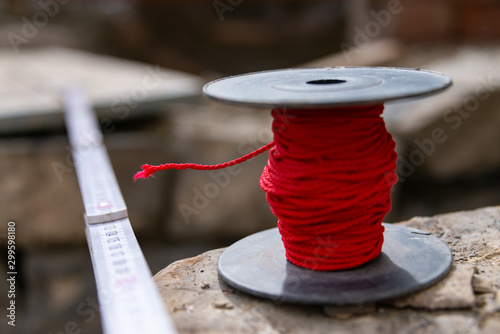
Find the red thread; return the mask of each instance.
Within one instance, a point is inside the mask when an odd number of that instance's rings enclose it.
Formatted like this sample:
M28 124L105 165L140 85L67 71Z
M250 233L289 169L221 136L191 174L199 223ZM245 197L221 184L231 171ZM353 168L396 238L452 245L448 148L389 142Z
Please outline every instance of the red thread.
M259 181L273 212L278 218L278 225L289 261L299 266L314 270L337 270L357 267L377 257L381 252L383 241L382 219L390 209L390 190L397 179L395 174L396 162L395 145L380 116L384 105L373 106L296 110L272 109L274 141L243 157L219 165L181 164L170 163L158 166L142 165L143 170L134 176L134 180L148 177L157 171L168 169L186 169L213 170L232 166L247 160L271 148L267 165Z
M235 165L241 163L254 157L268 150L273 146L274 146L274 142L272 142L246 155L241 157L224 163L213 165L206 165L191 163L184 163L180 164L176 163L169 163L155 166L146 164L145 163L142 167L143 170L136 173L133 177L134 181L141 178L148 178L153 174L158 171L170 169L183 169L206 170L214 170L221 169Z
M315 270L336 270L357 267L380 255L383 242L383 231L382 220L390 209L390 190L396 179L395 173L396 163L395 145L380 116L383 110L383 105L311 110L272 110L274 139L275 145L269 153L269 159L261 178L260 183L273 212L279 218L278 225L289 261L299 266Z

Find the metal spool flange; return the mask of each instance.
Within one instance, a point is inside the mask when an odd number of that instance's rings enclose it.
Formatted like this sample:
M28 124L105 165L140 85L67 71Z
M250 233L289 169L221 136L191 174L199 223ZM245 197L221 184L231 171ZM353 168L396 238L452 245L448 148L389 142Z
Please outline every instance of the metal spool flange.
M302 68L266 71L228 77L213 81L204 86L203 91L206 96L219 102L243 105L268 107L315 108L325 106L341 106L374 104L406 98L419 97L432 94L445 89L451 85L451 79L441 73L427 70L404 68L378 67L328 67L326 68Z
M251 235L235 243L223 252L218 261L218 270L223 280L233 287L252 295L282 302L329 305L355 305L385 300L406 295L423 289L437 282L447 274L452 262L452 255L448 247L441 240L423 231L385 223L383 252L375 259L357 268L338 271L317 271L301 268L290 263L285 257L285 250L277 228L264 231Z

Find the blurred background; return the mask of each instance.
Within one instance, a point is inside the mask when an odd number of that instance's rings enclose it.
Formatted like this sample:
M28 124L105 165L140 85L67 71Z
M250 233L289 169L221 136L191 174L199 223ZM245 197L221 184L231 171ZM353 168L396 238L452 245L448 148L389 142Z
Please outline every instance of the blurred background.
M257 183L267 159L265 154L230 170L217 172L173 171L160 172L155 179L133 183L131 178L143 163L188 162L215 164L239 157L272 140L269 110L215 104L201 95L202 85L216 78L253 71L302 66L393 66L416 67L440 71L454 78L454 86L442 94L421 100L387 104L384 119L397 144L399 181L392 192L393 209L386 218L387 222L500 204L500 75L500 1L484 0L412 1L408 0L264 1L241 0L173 1L92 0L0 0L0 223L0 247L6 255L7 222L16 222L18 279L17 288L18 318L14 333L65 333L76 328L83 333L101 333L99 315L88 311L97 295L84 232L83 207L69 149L59 99L60 88L75 81L83 85L98 114L109 153L129 211L130 219L153 274L178 259L196 255L206 250L225 246L251 233L275 226L276 222ZM0 302L6 304L5 264L0 262ZM2 333L14 329L1 320Z

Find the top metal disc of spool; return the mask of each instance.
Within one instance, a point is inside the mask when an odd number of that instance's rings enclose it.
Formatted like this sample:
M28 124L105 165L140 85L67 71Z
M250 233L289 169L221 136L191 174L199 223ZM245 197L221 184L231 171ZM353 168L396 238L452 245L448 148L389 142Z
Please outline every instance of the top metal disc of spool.
M452 82L450 78L441 73L427 70L406 68L374 67L329 67L325 68L302 68L264 71L228 77L213 81L205 85L203 89L204 94L210 98L220 102L227 103L269 107L312 107L374 104L398 99L422 96L438 92L450 86Z

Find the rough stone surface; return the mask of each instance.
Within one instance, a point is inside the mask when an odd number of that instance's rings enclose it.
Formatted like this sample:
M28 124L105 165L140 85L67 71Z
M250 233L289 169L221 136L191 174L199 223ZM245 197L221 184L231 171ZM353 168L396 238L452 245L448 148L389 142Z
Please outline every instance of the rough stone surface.
M397 299L392 304L397 307L404 307L425 308L430 310L441 309L451 309L470 308L474 306L475 302L473 287L471 283L474 272L472 267L459 266L452 269L446 278L442 281L420 293L414 294L405 298Z
M436 285L415 295L385 302L372 306L344 311L329 307L292 305L270 300L258 299L232 289L217 277L216 261L224 249L213 250L194 257L175 262L156 274L154 278L170 314L180 333L330 333L334 331L342 333L498 333L500 329L500 254L499 250L500 236L500 207L490 207L467 212L460 212L429 217L418 217L399 224L430 232L448 244L454 255L453 269L446 278Z

